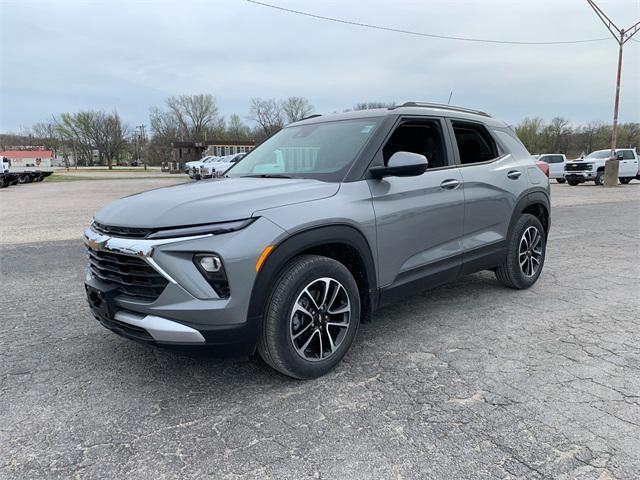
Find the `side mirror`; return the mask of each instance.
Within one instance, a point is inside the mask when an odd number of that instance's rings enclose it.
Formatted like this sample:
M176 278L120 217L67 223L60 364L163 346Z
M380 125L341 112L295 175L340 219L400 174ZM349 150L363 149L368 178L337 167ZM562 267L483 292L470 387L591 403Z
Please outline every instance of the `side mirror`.
M382 178L388 176L397 176L401 177L416 176L423 174L426 170L428 166L428 160L424 155L403 151L398 151L392 155L388 162L388 166L378 166L370 168L370 172L374 178Z

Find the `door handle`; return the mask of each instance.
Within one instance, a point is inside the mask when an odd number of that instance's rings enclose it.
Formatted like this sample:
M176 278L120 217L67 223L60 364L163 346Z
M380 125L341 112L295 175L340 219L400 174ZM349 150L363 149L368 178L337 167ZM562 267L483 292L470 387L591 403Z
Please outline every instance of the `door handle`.
M456 179L448 179L443 181L442 181L440 185L441 188L449 190L457 188L460 184L460 181Z
M512 170L508 172L507 175L508 178L516 180L517 179L521 176L522 172L521 172L517 170Z

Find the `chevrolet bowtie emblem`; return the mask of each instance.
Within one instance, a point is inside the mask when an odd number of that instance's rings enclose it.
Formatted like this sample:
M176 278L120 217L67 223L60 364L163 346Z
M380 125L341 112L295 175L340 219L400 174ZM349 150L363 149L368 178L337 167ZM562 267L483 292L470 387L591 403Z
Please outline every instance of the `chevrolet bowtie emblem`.
M88 247L92 250L97 251L99 250L105 245L106 241L97 241L93 239L90 239L87 243Z

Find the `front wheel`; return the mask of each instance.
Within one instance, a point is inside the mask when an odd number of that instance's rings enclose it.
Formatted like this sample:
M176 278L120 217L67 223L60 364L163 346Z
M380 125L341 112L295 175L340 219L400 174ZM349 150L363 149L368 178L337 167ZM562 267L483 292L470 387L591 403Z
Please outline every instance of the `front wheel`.
M562 178L558 178L557 177L556 182L560 184L564 184L566 181L566 179Z
M509 288L521 289L528 288L536 282L543 268L546 252L546 234L540 220L531 214L524 214L518 219L511 232L507 247L507 253L501 265L496 269L495 274L499 282Z
M296 258L286 267L274 286L267 306L262 330L258 342L258 352L265 362L278 371L293 378L306 379L319 377L333 369L345 355L354 340L360 322L360 300L358 287L352 275L344 265L330 258L312 255L305 255Z
M568 184L571 186L577 186L579 183L580 182L572 181L568 181Z
M603 171L599 171L594 179L595 185L600 186L604 185L604 176L605 172Z

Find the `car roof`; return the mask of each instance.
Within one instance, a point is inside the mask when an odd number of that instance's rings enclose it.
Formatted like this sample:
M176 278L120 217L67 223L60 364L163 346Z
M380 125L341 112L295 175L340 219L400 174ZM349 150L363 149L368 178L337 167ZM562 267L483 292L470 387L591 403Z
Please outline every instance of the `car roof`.
M415 102L406 102L404 104L392 107L336 113L328 115L313 115L290 125L301 125L353 119L382 117L392 115L399 116L403 115L416 116L430 116L454 118L479 122L492 126L499 127L503 127L508 126L505 122L495 119L485 112L449 105Z

